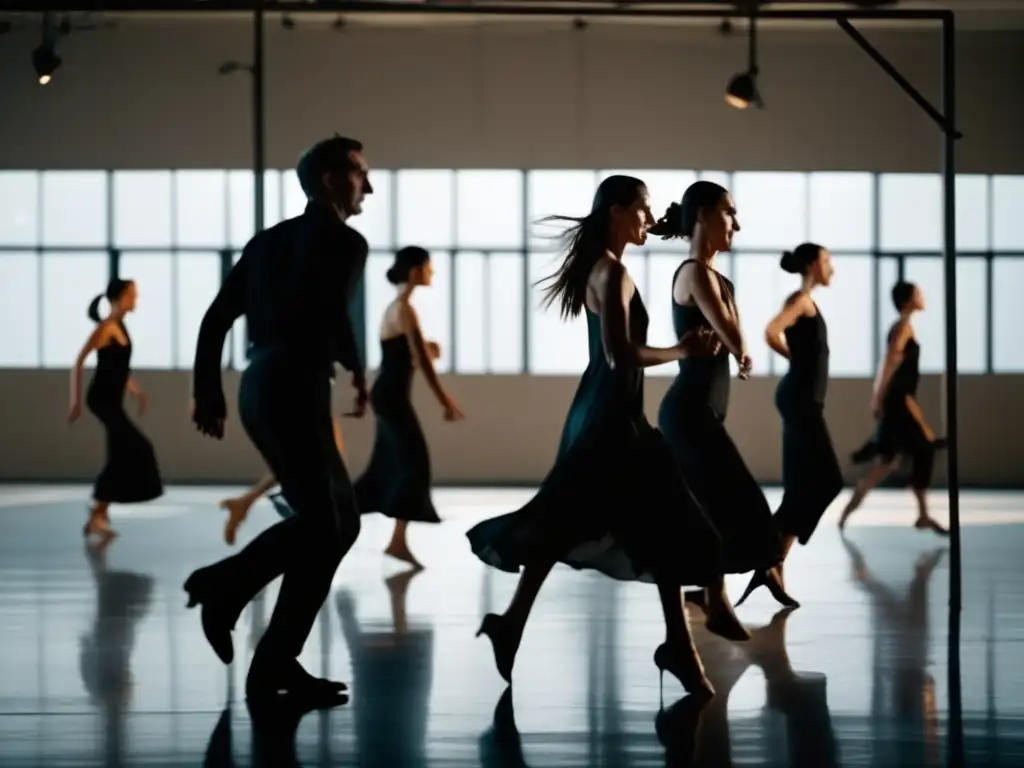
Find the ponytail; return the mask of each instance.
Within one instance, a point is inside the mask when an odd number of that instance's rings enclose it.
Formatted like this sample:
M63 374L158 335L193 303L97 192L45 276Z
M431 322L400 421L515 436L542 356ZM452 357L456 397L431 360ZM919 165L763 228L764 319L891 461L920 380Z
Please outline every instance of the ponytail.
M92 321L98 324L100 323L102 318L99 313L99 306L104 297L102 293L93 299L88 306L87 315Z

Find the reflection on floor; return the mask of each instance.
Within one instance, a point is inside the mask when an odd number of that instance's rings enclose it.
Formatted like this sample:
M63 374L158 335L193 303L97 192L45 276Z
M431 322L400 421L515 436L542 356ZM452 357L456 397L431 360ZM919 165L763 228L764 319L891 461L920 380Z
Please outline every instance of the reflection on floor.
M0 487L0 766L31 766L378 766L385 768L480 766L807 766L1024 766L1021 720L1024 709L1024 594L1019 557L1024 547L1024 494L966 493L963 498L964 581L961 650L962 722L949 686L948 563L942 539L912 529L913 508L907 492L879 491L840 538L832 509L809 547L796 550L787 567L787 584L804 606L787 614L759 592L739 612L755 636L747 644L731 644L697 627L698 641L718 696L703 709L684 698L676 681L666 678L662 707L652 652L661 639L660 611L654 590L558 568L539 600L517 662L514 694L504 689L485 641L473 638L482 613L505 605L516 579L482 567L468 552L463 533L475 520L515 507L530 494L520 490L438 490L445 525L413 527L409 540L427 569L414 577L380 555L391 526L378 516L366 517L360 541L342 567L301 660L311 672L349 681L354 695L347 706L292 722L280 717L254 727L241 694L247 660L274 603L276 584L249 607L235 631L236 665L225 670L203 641L197 613L186 611L180 585L190 569L226 553L216 502L227 489L173 489L158 503L115 510L114 523L122 535L105 549L85 547L80 537L86 487ZM243 531L239 544L276 518L261 504ZM944 497L935 493L936 517L945 521ZM746 581L738 576L728 582L734 595Z

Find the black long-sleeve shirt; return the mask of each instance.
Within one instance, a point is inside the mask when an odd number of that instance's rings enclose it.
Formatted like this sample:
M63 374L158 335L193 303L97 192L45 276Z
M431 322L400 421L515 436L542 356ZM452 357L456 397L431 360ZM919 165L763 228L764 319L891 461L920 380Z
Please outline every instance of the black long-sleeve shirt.
M322 366L326 374L332 373L334 361L353 373L364 373L349 309L354 290L365 269L369 249L365 238L340 220L332 210L311 202L302 214L259 233L250 240L205 315L200 328L193 371L193 394L196 400L224 411L221 368L224 341L235 320L245 314L252 351L274 348L303 368Z

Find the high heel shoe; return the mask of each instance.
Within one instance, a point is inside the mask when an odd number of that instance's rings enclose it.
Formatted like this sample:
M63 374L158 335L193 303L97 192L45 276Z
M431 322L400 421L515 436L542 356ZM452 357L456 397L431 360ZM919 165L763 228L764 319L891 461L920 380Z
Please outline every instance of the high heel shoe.
M491 642L497 669L500 675L507 683L511 684L512 672L518 647L518 638L514 643L509 636L505 624L505 617L495 614L486 614L475 636L486 635Z
M767 587L774 598L785 607L797 608L800 604L786 592L776 569L755 571L740 599L735 603L736 607L740 607L756 589L762 586Z
M205 637L219 659L227 666L233 661L233 648L232 633L238 614L230 611L222 588L217 583L208 568L201 568L191 574L183 585L188 597L187 608L201 606L201 623Z
M663 642L656 650L654 656L654 662L659 671L660 686L663 690L663 678L665 671L669 672L678 679L688 693L709 698L715 696L715 690L706 676L701 662L692 646L688 656L683 654L677 649Z

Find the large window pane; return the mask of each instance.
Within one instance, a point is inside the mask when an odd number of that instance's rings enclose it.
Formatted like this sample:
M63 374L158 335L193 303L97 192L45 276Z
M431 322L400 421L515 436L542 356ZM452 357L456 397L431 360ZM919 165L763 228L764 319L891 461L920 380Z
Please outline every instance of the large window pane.
M221 170L186 170L177 172L174 181L175 202L174 241L177 246L220 249L225 247L228 239L227 210L228 189L226 172Z
M875 216L874 179L871 173L812 173L809 177L808 195L810 211L809 239L835 251L866 251L874 248Z
M802 173L778 172L765 173L757 172L734 173L732 195L738 211L738 218L741 228L736 241L738 246L745 249L779 249L792 248L807 238L807 175Z
M680 201L683 194L689 186L697 180L697 175L695 171L685 170L608 170L599 172L599 180L614 174L620 174L636 177L644 181L647 187L651 202L651 208L655 218L660 218L671 203ZM666 241L655 238L648 241L647 246L652 248L664 245ZM672 246L678 248L678 243Z
M912 321L917 339L921 347L920 367L921 373L936 373L944 371L945 323L944 285L942 259L938 257L919 257L905 259L904 279L917 285L923 293L927 310L915 314Z
M529 350L528 369L530 373L538 375L578 375L586 368L589 358L585 309L576 320L562 321L557 303L547 308L542 307L542 286L538 286L530 294L529 337ZM557 257L548 252L529 253L529 273L531 285L551 274L557 266Z
M877 370L886 353L888 341L888 335L892 325L896 321L898 314L892 303L891 292L898 278L899 271L898 260L894 257L881 257L878 264L878 326L879 334L877 351L875 357L875 370Z
M880 245L882 250L899 251L939 251L942 245L942 226L941 179L937 174L883 174L880 179Z
M412 297L412 302L418 314L425 339L437 342L441 348L441 357L434 362L435 368L439 373L449 372L452 367L452 352L451 303L453 299L451 288L451 258L449 253L444 251L433 251L430 256L433 269L433 280L431 286L418 288Z
M220 288L221 276L220 255L216 252L204 253L178 253L174 261L175 281L176 358L173 362L175 368L191 369L193 365L199 328L206 311Z
M1024 286L1024 259L996 257L993 261L993 296L993 368L995 373L1015 373L1024 372L1024 346L1021 342L1021 333L1024 328L1024 302L1021 298L1021 286Z
M992 249L997 250L1011 250L1024 251L1024 229L1021 225L1022 212L1024 212L1024 176L1009 176L1003 175L993 177L992 184L993 226Z
M386 280L386 273L395 258L391 252L370 252L364 274L365 288L366 326L366 365L368 370L377 370L381 361L380 338L380 327L385 309L395 296L395 288Z
M40 365L39 310L39 261L36 253L0 253L0 326L6 330L0 336L0 367L13 367L34 368Z
M303 212L307 204L308 200L299 182L297 174L293 172L281 174L282 202L283 219L296 217Z
M450 248L454 243L454 173L449 170L403 170L397 172L397 237L399 246L416 245L428 248Z
M957 261L957 343L958 371L964 373L985 373L987 368L986 353L987 340L986 311L986 292L987 271L984 257L959 257Z
M985 251L989 246L990 213L989 208L989 177L981 175L957 175L956 180L956 244L959 251Z
M732 176L729 172L716 170L704 170L698 172L698 179L710 181L726 188L730 190L732 183Z
M225 350L224 365L227 365L229 357L235 370L244 370L248 363L248 340L245 319L244 315L236 320L231 331L231 345L225 344ZM241 256L241 252L235 252L231 263L236 264Z
M44 171L42 175L42 241L44 246L57 247L79 247L106 246L108 242L108 223L107 174L101 171Z
M456 289L455 312L455 331L456 357L454 369L458 373L481 374L487 371L487 333L490 319L486 305L487 267L487 255L477 252L463 251L457 253L455 259L455 285Z
M487 264L487 310L488 324L487 349L488 370L493 373L506 374L519 374L525 371L523 355L524 301L524 256L520 253L492 253Z
M42 255L42 294L43 300L42 327L42 363L44 367L68 368L73 365L80 350L94 329L94 324L86 315L87 307L95 296L104 292L110 277L108 259L106 253L49 252ZM100 309L101 313L106 311L105 304ZM88 364L94 364L94 358Z
M529 245L536 249L557 248L558 242L552 238L561 232L567 222L538 223L543 218L554 215L583 216L589 213L598 182L597 175L591 171L545 171L529 171L527 175L527 223L530 232Z
M523 174L517 170L461 170L456 172L457 228L457 245L466 248L491 248L514 249L523 247L524 231Z
M229 197L228 222L230 246L234 248L243 248L254 233L254 176L252 170L233 170L228 172ZM264 178L264 227L269 228L282 220L281 185L281 173L276 170L266 170Z
M173 322L173 256L169 253L140 253L124 252L121 256L119 267L119 277L136 281L138 293L138 304L136 310L126 321L133 342L132 363L133 368L171 368L173 363L173 337L175 328Z
M39 174L34 171L0 171L0 246L37 246L39 238Z
M815 291L814 298L827 323L830 354L830 377L872 377L875 365L872 335L866 331L865 323L870 322L873 308L874 271L872 256L834 256L835 276L832 285ZM777 370L786 370L786 361L778 361Z
M394 246L393 239L394 218L393 209L393 173L386 170L374 170L369 173L374 193L364 199L362 213L351 220L350 224L364 236L372 249L390 249Z
M143 247L170 247L172 243L171 215L172 211L171 171L116 171L113 176L113 204L114 246L120 248Z
M775 253L743 253L734 256L736 299L742 329L753 364L753 375L763 375L785 372L787 363L772 352L765 341L764 331L770 319L779 312L786 297L801 286L800 276L784 272L779 266L779 261Z

